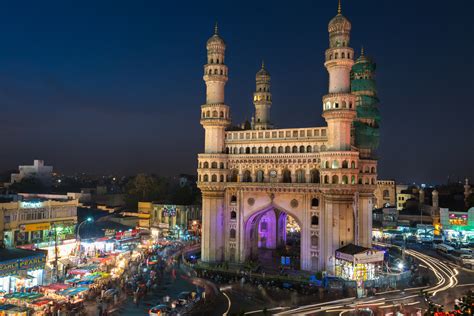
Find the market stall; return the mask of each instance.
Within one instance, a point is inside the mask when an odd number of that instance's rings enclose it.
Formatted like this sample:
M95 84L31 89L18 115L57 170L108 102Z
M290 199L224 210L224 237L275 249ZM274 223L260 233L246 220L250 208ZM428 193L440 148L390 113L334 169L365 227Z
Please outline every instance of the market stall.
M384 257L384 251L367 248L352 244L349 244L337 250L336 251L335 275L347 280L360 281L372 280L378 277L377 274L383 263Z

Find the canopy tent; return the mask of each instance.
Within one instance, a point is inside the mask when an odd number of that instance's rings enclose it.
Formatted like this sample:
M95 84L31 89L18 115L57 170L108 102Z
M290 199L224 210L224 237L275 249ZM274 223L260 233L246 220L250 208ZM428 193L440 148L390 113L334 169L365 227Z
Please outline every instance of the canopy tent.
M70 285L58 283L54 283L46 286L41 286L42 289L48 291L59 291L64 290L70 287L68 286Z
M87 287L72 287L74 288L69 288L65 290L58 293L59 295L66 296L74 296L87 291L90 289Z

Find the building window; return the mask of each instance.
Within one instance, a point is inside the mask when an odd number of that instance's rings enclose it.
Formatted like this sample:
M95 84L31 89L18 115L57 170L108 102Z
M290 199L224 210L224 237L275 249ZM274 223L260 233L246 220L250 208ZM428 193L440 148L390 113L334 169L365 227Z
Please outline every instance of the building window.
M319 206L319 199L317 198L313 198L311 201L311 207L312 207L314 208Z
M286 183L291 183L291 171L287 169L283 171L283 182Z
M249 170L245 170L247 171L244 171L243 177L243 181L241 182L252 182L252 179L251 174Z
M235 239L236 237L236 230L235 229L231 229L230 232L230 237L231 239Z
M320 225L319 224L319 217L317 215L313 215L311 218L311 225L316 226Z
M232 211L230 215L230 218L233 220L237 219L236 218L236 212L234 211Z
M318 236L314 235L312 236L311 237L311 246L316 247L319 245L319 240Z

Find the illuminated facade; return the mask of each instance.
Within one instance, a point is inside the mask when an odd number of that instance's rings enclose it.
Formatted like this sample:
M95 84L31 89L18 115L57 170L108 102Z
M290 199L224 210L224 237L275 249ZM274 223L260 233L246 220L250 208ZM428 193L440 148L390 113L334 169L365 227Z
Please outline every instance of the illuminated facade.
M52 235L51 231L58 231L59 235L59 240L75 239L74 232L74 228L77 221L77 212L78 200L74 199L59 200L39 199L28 200L4 203L0 203L0 212L1 216L0 225L0 235L7 247L14 247L24 245L35 244L45 246L50 243L52 239Z
M334 273L336 249L352 243L371 248L372 215L373 201L377 178L377 161L375 153L378 143L378 102L375 86L375 64L363 54L354 62L354 52L350 45L351 22L343 16L339 7L338 14L328 23L329 47L325 53L325 66L329 74L329 91L322 99L322 114L328 126L318 127L275 129L270 119L270 109L273 101L270 89L270 75L264 64L256 76L256 90L253 96L255 112L250 129L235 130L230 128L231 122L230 108L224 101L224 90L228 77L228 68L225 63L225 44L216 27L215 33L207 42L207 62L204 67L204 80L206 84L206 104L201 106L201 123L205 131L205 144L204 153L198 155L198 186L202 193L202 262L230 262L243 263L257 254L260 248L274 249L286 244L287 218L294 218L300 229L300 269L311 271L327 270Z
M396 186L395 181L391 180L377 180L376 184L374 205L375 208L380 208L384 207L388 204L390 206L396 206Z
M192 221L201 221L201 207L197 205L183 205L161 204L153 202L138 202L139 218L140 216L139 225L140 227L150 229L154 235L160 235L165 232L168 232L178 226L182 229L186 229L190 226Z
M51 185L52 179L53 167L44 165L44 160L34 160L33 165L23 165L19 166L19 172L17 173L11 174L11 182L6 185L12 184L16 182L20 182L26 178L34 178L40 181L46 185Z

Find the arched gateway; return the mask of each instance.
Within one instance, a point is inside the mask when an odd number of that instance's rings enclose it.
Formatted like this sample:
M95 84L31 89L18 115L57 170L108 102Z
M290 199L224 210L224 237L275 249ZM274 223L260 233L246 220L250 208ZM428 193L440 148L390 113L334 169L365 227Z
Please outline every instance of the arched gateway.
M300 259L301 255L300 238L301 222L296 216L292 215L278 207L271 205L260 210L254 213L244 220L244 228L243 257L244 261L251 260L256 260L268 269L275 268L282 265L286 265L292 268L300 269Z
M206 103L201 106L200 122L205 130L204 153L198 154L198 185L202 193L202 261L243 263L262 254L276 251L295 237L288 224L291 220L298 229L299 239L292 244L299 245L299 268L310 271L331 270L336 249L351 243L367 247L371 247L372 215L372 201L377 175L377 156L379 117L377 91L374 77L376 67L372 60L362 54L354 62L354 52L350 45L351 22L339 12L328 24L329 46L325 53L325 67L329 75L328 93L322 97L322 115L328 126L318 127L276 129L271 120L270 111L272 106L271 77L264 64L256 75L256 87L253 97L255 109L251 123L231 125L230 107L224 103L225 87L228 80L228 69L225 58L226 44L217 29L207 42L207 60L204 66L204 80L206 84Z

